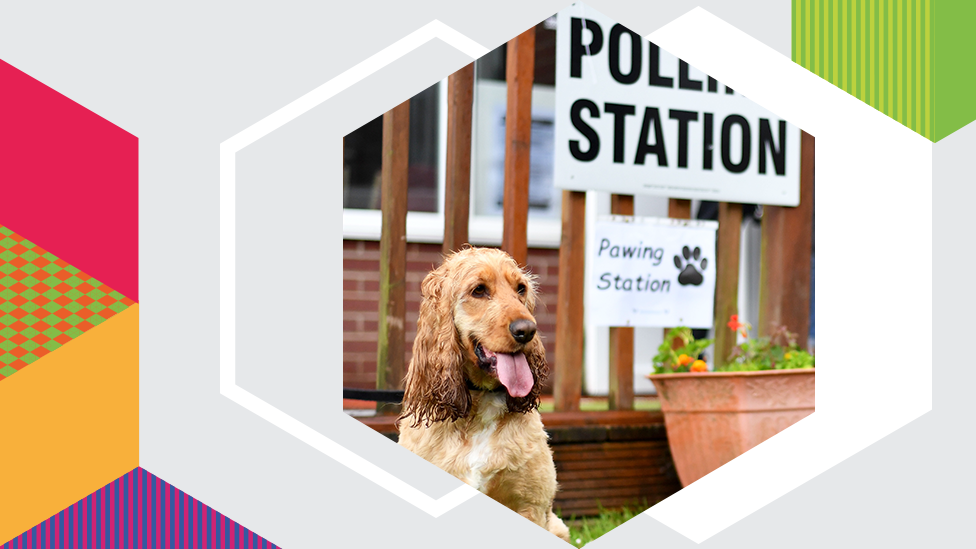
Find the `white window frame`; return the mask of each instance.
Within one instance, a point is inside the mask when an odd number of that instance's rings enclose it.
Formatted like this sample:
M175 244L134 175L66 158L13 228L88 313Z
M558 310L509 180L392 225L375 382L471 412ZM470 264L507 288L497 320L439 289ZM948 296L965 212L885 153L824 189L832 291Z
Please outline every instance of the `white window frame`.
M437 212L408 212L406 219L406 236L408 242L421 243L442 243L444 238L444 202L446 182L447 112L447 79L443 79L438 89L439 116L437 173L438 187ZM474 208L478 182L475 167L478 153L476 139L472 138L471 196L469 216L469 242L474 245L497 246L501 244L503 228L502 216L490 215L477 215ZM382 216L381 210L343 208L343 238L350 240L380 240ZM542 248L559 248L561 234L561 220L552 218L530 218L527 225L527 241L529 247ZM477 85L475 91L475 103L477 100Z

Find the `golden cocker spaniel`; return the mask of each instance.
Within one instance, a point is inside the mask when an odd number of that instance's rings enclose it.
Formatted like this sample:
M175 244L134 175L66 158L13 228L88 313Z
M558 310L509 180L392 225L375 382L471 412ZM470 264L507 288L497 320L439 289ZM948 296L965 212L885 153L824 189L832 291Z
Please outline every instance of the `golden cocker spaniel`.
M532 313L536 304L535 278L522 270L508 254L493 248L466 248L446 258L442 265L427 275L422 284L422 300L412 358L406 377L402 414L398 420L400 444L559 537L569 542L568 528L551 510L557 487L556 474L546 434L537 409L541 387L549 373L544 348Z

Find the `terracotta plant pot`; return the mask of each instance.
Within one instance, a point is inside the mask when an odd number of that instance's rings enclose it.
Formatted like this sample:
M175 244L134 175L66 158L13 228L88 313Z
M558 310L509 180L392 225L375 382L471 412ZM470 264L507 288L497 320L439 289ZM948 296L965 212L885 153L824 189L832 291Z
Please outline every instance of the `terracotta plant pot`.
M815 408L815 369L796 369L767 371L659 374L649 376L657 389L665 421L670 449L682 486L687 486L813 412Z

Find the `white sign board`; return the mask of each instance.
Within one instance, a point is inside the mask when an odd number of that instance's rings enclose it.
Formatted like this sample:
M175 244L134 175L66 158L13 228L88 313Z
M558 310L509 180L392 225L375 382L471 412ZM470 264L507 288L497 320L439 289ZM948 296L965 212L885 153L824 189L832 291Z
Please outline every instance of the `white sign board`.
M607 191L624 194L647 194L678 198L793 206L799 204L800 142L799 129L596 11L577 3L559 12L557 21L555 186L566 189Z
M715 255L717 222L656 218L639 218L619 216L602 216L596 222L594 246L588 246L588 260L591 270L588 291L587 316L596 326L676 327L709 328L713 325L715 284Z

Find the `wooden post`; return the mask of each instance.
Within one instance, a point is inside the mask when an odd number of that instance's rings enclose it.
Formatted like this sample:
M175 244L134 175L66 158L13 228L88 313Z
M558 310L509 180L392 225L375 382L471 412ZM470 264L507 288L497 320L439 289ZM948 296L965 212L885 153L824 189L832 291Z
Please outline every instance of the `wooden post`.
M669 198L668 215L669 218L685 219L691 219L691 200L687 199L683 199ZM673 348L680 348L682 345L680 339L676 338L672 343ZM666 338L671 328L665 328L664 332Z
M506 68L507 94L506 123L506 147L504 164L503 231L502 249L509 253L521 265L525 265L527 258L527 229L531 136L532 87L534 75L535 31L533 27L508 42Z
M409 99L383 115L381 194L382 223L380 246L380 295L377 364L377 389L396 389L401 387L405 372L405 317L406 225L409 148ZM382 411L390 413L398 413L398 406L382 405Z
M459 250L464 244L468 243L468 234L470 199L470 178L472 115L474 76L474 67L473 62L448 77L447 141L445 201L445 220L444 239L442 251L446 254Z
M585 213L586 193L578 191L562 191L562 226L559 256L559 273L558 302L556 314L556 339L555 346L556 368L553 373L554 383L554 406L556 411L578 411L582 389L583 363L584 310L583 303L585 260Z
M634 360L634 329L630 327L611 327L609 333L610 361L610 373L608 402L610 410L629 410L634 408L633 370ZM611 214L634 216L634 196L614 194L611 197Z
M797 342L801 349L806 349L809 331L810 286L813 219L815 141L813 136L803 131L801 141L800 205L796 207L765 206L763 210L760 278L759 335L768 335L775 327L783 326L798 335Z
M715 319L714 329L715 335L713 367L718 368L725 365L736 342L736 335L727 325L731 315L737 314L738 281L739 275L742 204L721 202L718 206L718 217L719 225L717 243L716 274Z

